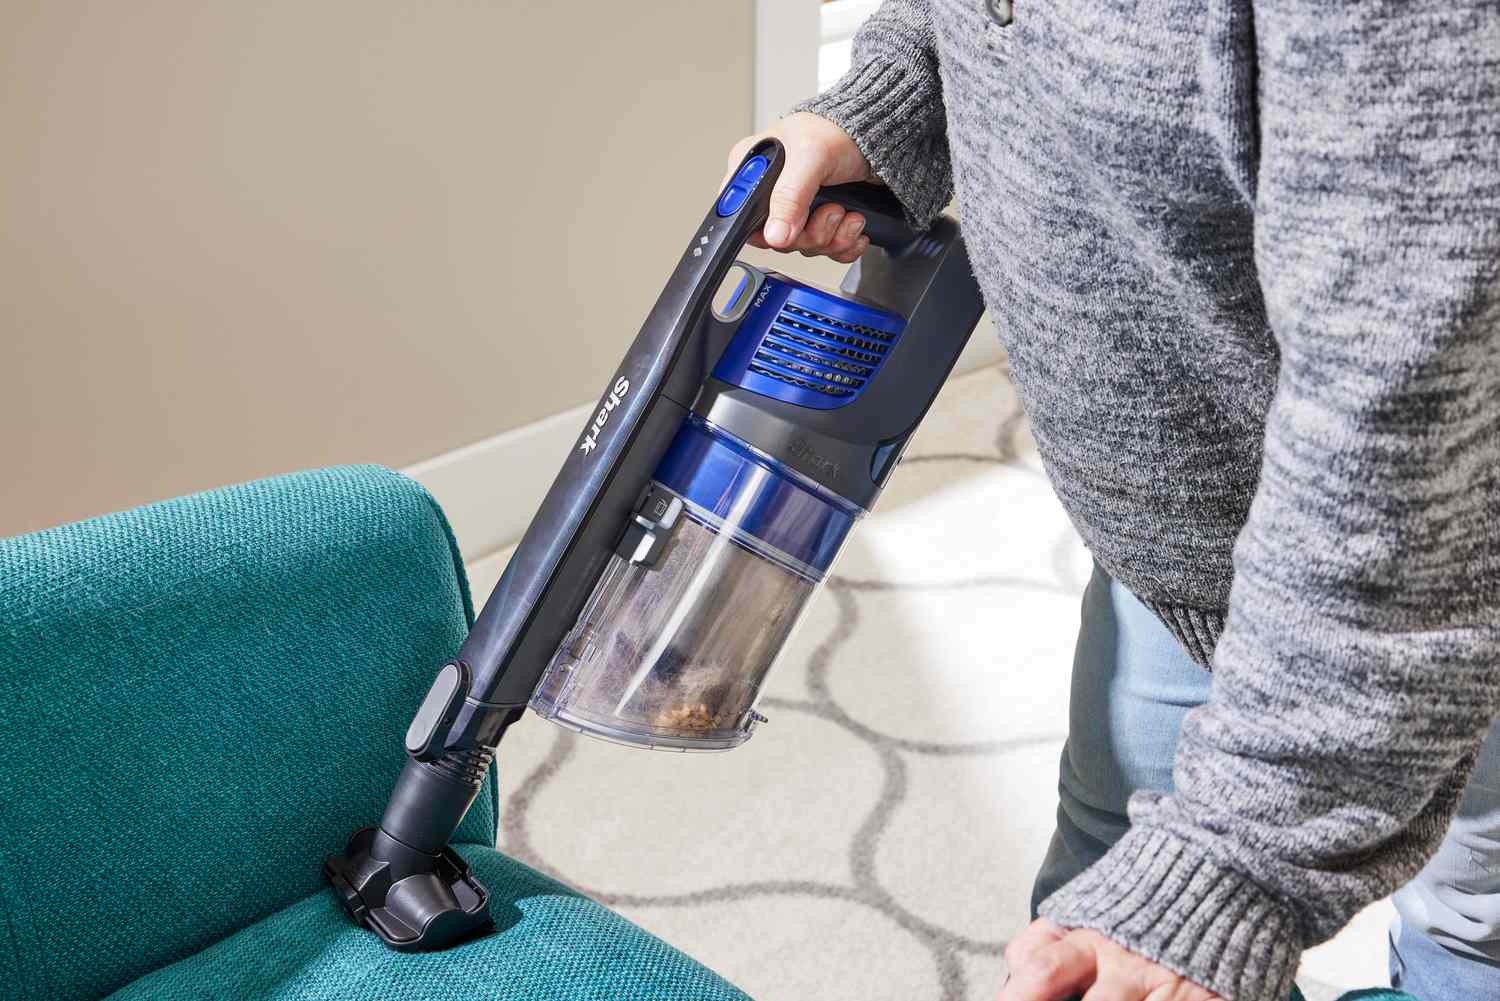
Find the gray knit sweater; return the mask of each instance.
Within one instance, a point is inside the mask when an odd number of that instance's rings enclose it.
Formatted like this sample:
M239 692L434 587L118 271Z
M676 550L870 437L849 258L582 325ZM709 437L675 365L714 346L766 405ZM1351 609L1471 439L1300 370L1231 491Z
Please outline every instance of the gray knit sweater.
M1211 703L1188 716L1175 769L1175 796L1136 795L1130 833L1106 858L1044 903L1043 912L1064 925L1094 928L1235 1001L1284 1000L1302 949L1332 936L1361 907L1412 877L1440 840L1500 695L1500 1L1315 0L1016 0L1014 24L1000 28L981 0L889 0L857 37L852 72L806 107L844 126L919 223L956 195L971 256L1056 490L1099 563L1146 602L1215 677Z

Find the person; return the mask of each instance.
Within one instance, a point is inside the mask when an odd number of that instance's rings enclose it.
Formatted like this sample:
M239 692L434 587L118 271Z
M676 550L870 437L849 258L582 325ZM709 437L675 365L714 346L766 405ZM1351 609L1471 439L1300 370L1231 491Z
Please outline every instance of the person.
M1097 563L1083 602L1055 835L1035 887L1036 921L1010 944L1003 1001L1283 1000L1304 950L1333 936L1362 906L1396 892L1389 960L1394 983L1425 1001L1500 998L1500 665L1500 3L1484 0L1423 4L1329 0L1144 0L1128 3L979 0L886 0L857 35L849 74L769 130L788 150L759 243L850 262L866 248L861 217L830 204L807 213L818 186L866 179L887 185L921 226L955 197L971 259L1054 488Z

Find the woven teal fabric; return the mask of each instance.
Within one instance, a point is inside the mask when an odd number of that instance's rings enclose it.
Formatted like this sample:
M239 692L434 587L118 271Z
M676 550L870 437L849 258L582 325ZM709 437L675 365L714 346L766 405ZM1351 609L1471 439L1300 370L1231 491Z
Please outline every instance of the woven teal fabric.
M187 960L150 974L110 997L108 1001L200 1001L205 998L254 999L258 1001L481 1001L745 1001L748 997L681 954L608 911L493 850L468 845L461 850L493 894L498 931L439 954L399 954L383 948L373 936L350 925L329 893L306 899Z
M1345 993L1337 1001L1417 1001L1419 1000L1403 992L1395 991L1385 988L1372 988ZM1305 996L1294 986L1290 1001L1305 1001Z
M51 1001L97 998L321 890L319 864L359 824L376 822L403 758L399 738L437 666L457 649L472 615L466 582L445 520L429 496L412 482L377 467L351 467L301 474L219 490L0 542L0 914L0 996ZM460 832L464 840L493 843L496 818L493 788L487 788Z

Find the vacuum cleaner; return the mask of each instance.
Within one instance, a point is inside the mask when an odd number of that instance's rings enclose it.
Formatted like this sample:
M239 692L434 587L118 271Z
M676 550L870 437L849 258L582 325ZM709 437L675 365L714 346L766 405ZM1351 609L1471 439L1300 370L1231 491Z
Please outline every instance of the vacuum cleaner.
M439 667L405 734L406 761L378 827L363 827L323 869L352 918L398 951L441 949L491 926L488 893L448 842L475 797L502 737L526 709L580 733L636 747L688 751L726 750L744 743L764 720L755 707L766 676L859 518L870 509L979 321L983 306L956 222L942 217L921 234L907 227L900 204L884 188L864 183L823 188L814 204L834 201L863 214L872 247L851 267L835 293L739 262L735 255L766 220L770 192L785 163L782 145L769 138L750 149L698 226L456 657Z

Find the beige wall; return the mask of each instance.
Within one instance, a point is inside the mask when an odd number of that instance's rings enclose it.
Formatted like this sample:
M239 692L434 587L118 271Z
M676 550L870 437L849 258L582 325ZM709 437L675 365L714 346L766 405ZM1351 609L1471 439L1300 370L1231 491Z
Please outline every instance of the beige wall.
M0 508L1 536L228 482L321 464L370 460L398 467L567 408L597 394L715 188L727 144L749 129L752 97L752 0L630 4L356 0L9 1L0 5Z

